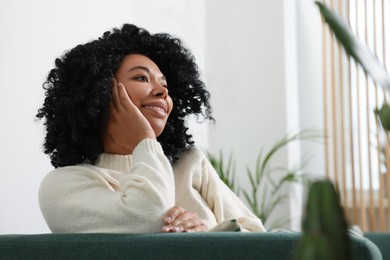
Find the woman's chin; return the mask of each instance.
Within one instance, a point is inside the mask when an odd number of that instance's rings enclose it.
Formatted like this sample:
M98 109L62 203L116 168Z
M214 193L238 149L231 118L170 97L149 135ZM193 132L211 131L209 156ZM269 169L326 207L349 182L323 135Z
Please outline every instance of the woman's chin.
M156 138L160 136L164 129L165 125L166 124L151 124L152 127L154 131Z

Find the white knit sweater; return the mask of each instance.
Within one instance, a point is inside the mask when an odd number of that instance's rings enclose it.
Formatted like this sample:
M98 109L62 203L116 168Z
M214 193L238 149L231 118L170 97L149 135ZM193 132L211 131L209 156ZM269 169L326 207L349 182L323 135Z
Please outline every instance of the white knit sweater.
M137 145L132 154L125 156L102 153L95 165L85 164L65 167L54 170L46 176L41 185L39 193L40 208L51 231L55 233L85 233L89 232L118 233L141 233L160 232L163 225L163 215L171 208L176 205L196 212L209 229L226 220L237 219L241 227L249 231L265 231L262 223L222 181L200 149L195 147L184 153L179 161L172 167L164 154L161 146L156 140L146 139Z

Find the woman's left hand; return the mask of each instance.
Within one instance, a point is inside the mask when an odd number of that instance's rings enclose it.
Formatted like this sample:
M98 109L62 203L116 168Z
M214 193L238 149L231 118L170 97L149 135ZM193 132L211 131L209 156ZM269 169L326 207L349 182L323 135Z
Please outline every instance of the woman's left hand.
M164 221L165 225L162 228L161 232L204 232L209 231L207 227L200 219L196 212L186 210L179 206L174 206L165 213L164 217Z

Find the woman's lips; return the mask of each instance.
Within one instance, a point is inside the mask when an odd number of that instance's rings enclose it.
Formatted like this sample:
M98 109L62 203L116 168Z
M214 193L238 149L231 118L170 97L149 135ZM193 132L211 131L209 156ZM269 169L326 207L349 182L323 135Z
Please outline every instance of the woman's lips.
M144 108L149 109L156 112L161 115L165 116L167 114L168 110L167 104L166 103L158 102L152 102L154 103L150 103L143 105Z

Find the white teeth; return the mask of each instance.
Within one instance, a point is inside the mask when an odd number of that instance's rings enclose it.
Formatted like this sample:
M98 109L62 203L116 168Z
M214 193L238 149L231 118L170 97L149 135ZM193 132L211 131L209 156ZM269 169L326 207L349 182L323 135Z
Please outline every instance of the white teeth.
M150 109L157 110L163 113L165 113L165 112L162 108L153 106L145 106L145 108Z

